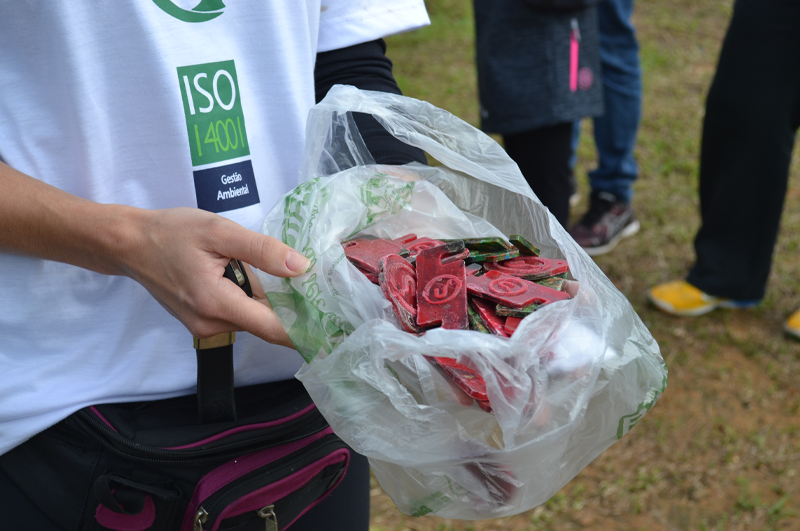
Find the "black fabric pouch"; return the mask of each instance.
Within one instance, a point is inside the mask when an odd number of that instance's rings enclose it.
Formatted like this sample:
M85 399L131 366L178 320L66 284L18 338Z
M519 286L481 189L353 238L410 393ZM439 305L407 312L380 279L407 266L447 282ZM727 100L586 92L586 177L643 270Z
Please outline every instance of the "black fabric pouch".
M193 395L149 402L98 405L84 408L1 457L0 466L35 504L61 527L71 530L157 531L216 531L283 530L329 493L344 477L351 449L334 434L299 382L292 380L234 389L238 420L199 424L197 396Z

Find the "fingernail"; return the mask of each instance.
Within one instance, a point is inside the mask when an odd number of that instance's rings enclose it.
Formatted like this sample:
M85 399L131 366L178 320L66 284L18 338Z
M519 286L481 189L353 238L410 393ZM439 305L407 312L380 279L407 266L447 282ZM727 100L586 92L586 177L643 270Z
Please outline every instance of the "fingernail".
M291 251L288 255L286 259L286 266L291 270L297 272L306 272L310 267L310 261L305 257L299 253L295 251Z

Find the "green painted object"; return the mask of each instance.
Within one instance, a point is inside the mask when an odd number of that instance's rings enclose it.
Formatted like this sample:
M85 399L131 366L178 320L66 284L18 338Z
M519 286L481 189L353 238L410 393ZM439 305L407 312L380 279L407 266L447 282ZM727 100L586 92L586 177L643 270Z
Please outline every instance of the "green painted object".
M466 264L489 262L497 262L514 258L519 257L519 251L515 249L513 250L505 250L501 252L488 252L488 253L476 251L471 251L469 255L465 260Z
M548 278L536 281L535 282L540 285L556 290L561 291L563 287L564 283L566 279L564 278L565 274Z
M466 247L470 252L469 256L464 260L466 264L489 262L496 262L518 257L520 252L514 247L500 237L488 237L486 238L466 238L458 240L441 240L446 242L451 241L463 241Z
M543 304L537 303L526 307L520 308L512 308L508 307L498 304L496 307L496 311L497 315L505 317L518 317L523 318L529 315L538 309Z
M471 330L477 331L488 334L492 334L478 313L473 310L469 305L466 311L468 311L469 327L470 331Z
M519 250L520 254L527 256L540 256L540 250L529 241L521 235L515 234L508 237L509 241Z

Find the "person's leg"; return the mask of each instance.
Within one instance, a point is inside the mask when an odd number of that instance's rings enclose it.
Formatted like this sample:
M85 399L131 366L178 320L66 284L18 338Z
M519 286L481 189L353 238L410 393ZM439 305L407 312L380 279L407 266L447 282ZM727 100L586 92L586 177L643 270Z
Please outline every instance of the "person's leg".
M570 189L571 193L569 202L571 207L575 207L580 202L580 196L577 179L575 173L575 169L577 162L577 151L580 139L581 127L581 120L576 120L573 124L571 143L571 153L569 161L570 175Z
M598 167L589 176L592 191L604 191L612 194L621 202L628 204L632 198L632 184L636 180L638 171L634 155L636 137L641 115L641 100L642 88L639 58L639 48L631 18L633 11L633 0L604 0L598 4L599 40L605 110L604 116L594 118L594 136L598 154Z
M581 120L576 120L573 124L572 136L571 143L571 154L569 162L569 166L573 172L577 163L577 150L580 142L581 126Z
M639 49L631 17L633 9L633 0L604 0L598 4L599 42L605 111L604 116L593 118L595 143L598 154L598 167L589 174L591 192L589 209L579 222L570 228L570 234L589 255L599 255L611 251L621 239L635 234L640 228L630 204L633 195L632 186L637 177L637 165L633 155L641 112L641 76L639 62Z
M702 226L695 239L697 261L686 279L690 284L713 296L746 301L763 299L783 205L795 132L800 122L800 69L794 67L800 63L800 3L781 0L739 0L724 42L717 71L708 96L703 129L700 168L700 193Z
M503 136L505 148L510 157L516 162L529 185L537 196L563 226L568 223L569 213L569 199L571 194L570 179L571 172L569 161L571 155L572 123L568 122L519 133Z
M368 531L370 514L370 468L367 458L352 451L349 467L344 478L331 494L301 517L290 527L290 531L317 531L325 529L341 529L351 531Z

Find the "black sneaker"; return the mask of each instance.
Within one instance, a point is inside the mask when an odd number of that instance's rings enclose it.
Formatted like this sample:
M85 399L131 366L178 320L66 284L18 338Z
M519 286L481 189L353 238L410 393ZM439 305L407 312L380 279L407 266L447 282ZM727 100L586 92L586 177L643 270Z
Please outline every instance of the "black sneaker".
M605 254L612 250L622 238L634 235L641 228L630 205L618 200L616 196L608 192L602 191L593 191L590 197L590 207L588 211L578 223L569 229L569 233L578 244L591 256Z

